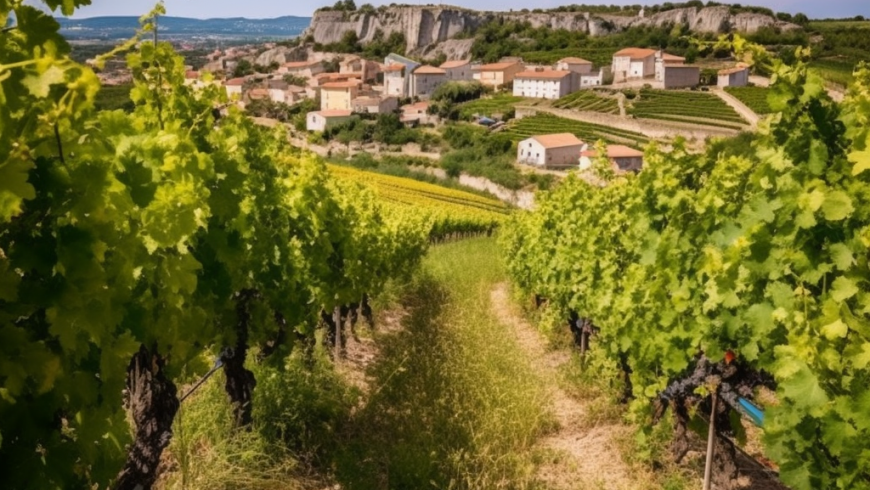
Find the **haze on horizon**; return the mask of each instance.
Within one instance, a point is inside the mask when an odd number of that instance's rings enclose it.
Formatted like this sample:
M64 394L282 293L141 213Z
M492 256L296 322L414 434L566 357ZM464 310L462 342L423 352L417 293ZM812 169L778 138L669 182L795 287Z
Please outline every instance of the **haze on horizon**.
M237 0L165 0L167 15L180 17L207 18L245 17L250 18L271 18L290 15L308 17L318 8L334 4L336 0L294 0L290 2L277 2L273 0L249 0L241 2ZM861 15L870 18L870 0L830 0L823 2L816 0L745 0L738 2L727 2L767 7L777 12L797 13L802 12L811 18L841 18ZM79 9L74 17L79 18L103 16L139 16L149 11L155 4L155 0L92 0L92 5ZM517 10L530 7L527 0L457 0L442 3L478 10ZM535 8L553 8L561 5L578 4L634 5L639 4L651 5L664 3L664 1L623 0L542 0L534 4ZM423 5L435 3L430 0L355 0L358 6L368 2L376 6L393 3ZM27 0L32 4L36 4L38 0ZM671 0L675 3L682 0Z

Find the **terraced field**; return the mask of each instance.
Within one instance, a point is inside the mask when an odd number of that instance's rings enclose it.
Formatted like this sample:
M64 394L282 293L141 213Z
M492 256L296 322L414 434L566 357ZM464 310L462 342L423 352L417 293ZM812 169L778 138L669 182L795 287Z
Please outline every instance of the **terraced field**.
M766 99L770 89L763 87L726 87L725 91L738 99L757 114L770 114L772 111Z
M429 218L430 234L431 238L442 238L454 233L488 233L495 229L511 210L504 202L465 192L405 178L374 173L336 165L329 165L330 173L339 178L359 183L372 189L381 200L409 212L426 214Z
M512 121L508 126L507 132L513 140L519 141L535 135L558 133L573 133L579 138L590 143L602 139L609 143L623 144L637 148L645 146L649 141L644 135L611 127L567 119L548 114L540 114Z
M737 112L718 97L710 93L682 90L667 90L641 89L635 99L629 101L628 113L640 118L655 119L741 130L746 127L746 123Z
M468 119L476 114L484 116L490 117L494 114L500 114L512 109L518 103L526 99L506 94L502 94L489 98L484 98L471 101L459 105L461 118Z
M593 90L584 89L561 98L552 104L553 106L560 109L566 109L582 111L599 112L609 114L619 114L619 107L618 102L615 98L602 96Z

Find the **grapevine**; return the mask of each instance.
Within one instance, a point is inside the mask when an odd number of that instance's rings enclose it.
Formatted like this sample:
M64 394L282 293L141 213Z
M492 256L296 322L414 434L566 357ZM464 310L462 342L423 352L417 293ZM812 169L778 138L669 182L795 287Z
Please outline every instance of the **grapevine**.
M184 61L165 43L130 41L115 51L131 50L126 57L134 78L134 112L94 112L93 103L100 84L92 69L73 62L55 21L42 11L13 0L0 5L0 23L15 17L15 28L0 35L0 205L0 454L6 484L13 488L151 487L162 452L172 436L172 422L179 405L176 384L206 371L203 352L221 353L227 391L239 428L251 423L251 394L256 381L245 366L249 348L261 347L259 353L289 352L288 338L311 337L320 312L377 293L387 279L409 273L428 246L428 221L394 214L365 189L332 181L324 164L291 148L281 130L264 131L232 107L220 118L214 109L227 104L222 87L208 83L201 89L184 86ZM46 0L46 5L69 14L85 1ZM164 11L160 5L144 22L143 32L152 28L146 20ZM128 427L127 409L137 427Z
M829 99L822 80L808 72L803 60L790 67L768 57L763 50L736 37L720 41L748 62L763 63L775 74L768 101L773 113L762 122L749 156L687 153L681 141L668 153L653 144L646 149L645 168L638 176L618 176L600 187L572 177L541 200L538 210L511 218L503 233L509 269L518 287L529 293L543 295L565 318L573 311L599 326L598 345L615 364L626 359L635 396L630 412L637 421L649 420L653 400L693 365L700 354L716 357L732 349L752 372L772 374L776 388L776 401L765 406L764 440L766 455L778 464L782 480L793 488L870 488L870 463L865 442L870 433L870 329L867 257L870 245L868 121L870 98L870 68L856 69L856 80L842 104Z

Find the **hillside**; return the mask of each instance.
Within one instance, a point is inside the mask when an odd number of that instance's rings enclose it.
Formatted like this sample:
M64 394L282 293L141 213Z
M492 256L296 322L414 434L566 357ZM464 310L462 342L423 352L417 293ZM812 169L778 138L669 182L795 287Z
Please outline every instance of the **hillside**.
M362 43L371 41L379 30L386 36L394 32L402 32L407 42L407 52L420 53L437 44L474 31L485 23L496 20L529 22L533 27L546 27L584 32L593 36L600 36L623 31L629 28L645 26L657 27L682 25L698 33L721 33L733 31L751 33L763 27L778 27L784 30L796 29L796 25L780 21L768 15L756 13L731 13L728 7L681 8L650 15L627 16L584 12L497 12L477 11L451 6L398 6L374 10L349 12L345 11L323 10L316 12L304 36L313 38L314 42L325 45L340 42L345 32L354 30Z

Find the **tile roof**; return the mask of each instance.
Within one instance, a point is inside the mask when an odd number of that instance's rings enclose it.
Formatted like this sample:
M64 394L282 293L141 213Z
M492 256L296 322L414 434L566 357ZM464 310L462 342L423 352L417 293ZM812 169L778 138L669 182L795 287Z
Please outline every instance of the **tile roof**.
M535 140L547 149L558 148L572 146L581 146L585 143L575 135L570 133L558 133L560 134L538 135L530 137Z
M321 111L316 111L312 113L320 115L323 117L347 117L352 115L352 111L348 110L325 110Z
M306 68L317 64L320 62L301 61L297 62L287 62L280 66L291 69Z
M246 79L244 78L234 78L224 82L224 85L229 86L241 86L245 83Z
M557 62L559 63L576 64L592 64L592 62L581 58L575 57L569 57L561 59Z
M447 73L443 70L429 65L423 65L413 70L413 74L430 75L444 75Z
M327 89L340 89L357 88L360 86L360 82L356 81L348 81L344 82L331 82L323 84L320 88Z
M479 67L479 71L502 71L513 66L518 64L518 62L503 62L501 63L495 63L483 65Z
M185 74L185 78L188 79L198 79L199 77L199 73L198 71L188 70Z
M270 94L268 90L269 89L257 88L249 91L247 96L251 99L257 99L270 98Z
M656 54L655 50L643 48L626 48L617 52L612 56L617 57L629 57L632 59L643 59Z
M643 157L643 152L631 148L623 145L608 145L606 150L608 158L632 158ZM581 155L586 157L593 158L597 157L597 151L593 149L593 150L582 151Z
M683 62L684 62L686 58L675 55L673 55L668 53L662 52L661 57L662 60L666 62L670 61Z
M547 70L542 71L526 71L518 73L514 78L521 79L561 79L565 77L570 75L571 72L565 71Z
M470 64L470 60L456 60L454 61L447 61L440 65L440 68L445 69L449 69L461 67Z

